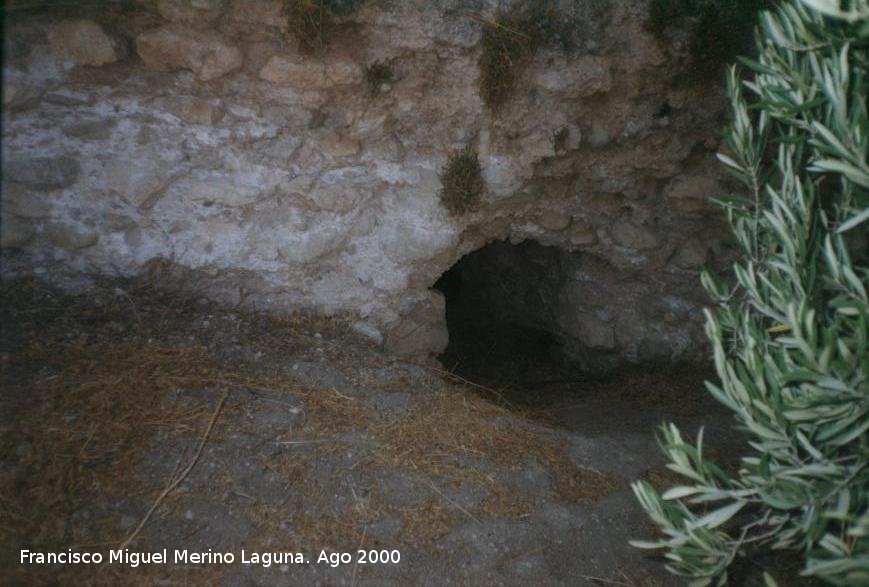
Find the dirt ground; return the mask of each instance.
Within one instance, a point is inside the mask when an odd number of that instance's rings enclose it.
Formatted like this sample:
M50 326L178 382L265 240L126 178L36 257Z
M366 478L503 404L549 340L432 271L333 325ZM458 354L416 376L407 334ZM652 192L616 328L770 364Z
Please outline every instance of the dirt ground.
M145 282L100 282L78 295L66 295L34 282L19 281L2 285L0 433L0 582L7 584L206 584L241 585L538 584L646 586L682 584L665 573L661 561L628 546L628 539L649 537L653 530L630 493L629 482L641 477L666 487L672 483L654 440L654 427L664 420L675 420L692 435L703 422L725 430L730 424L705 394L697 370L639 370L597 382L566 373L541 373L517 363L490 386L468 383L435 366L399 360L374 347L339 318L285 317L221 308L192 295L168 294ZM168 564L21 565L20 550L101 552L125 547L135 552L168 551ZM172 563L174 550L234 554L235 562L222 564ZM242 548L247 553L293 552L308 560L267 565L241 562ZM358 550L399 551L400 563L370 564L356 561ZM321 553L351 553L351 562L334 566L317 560Z

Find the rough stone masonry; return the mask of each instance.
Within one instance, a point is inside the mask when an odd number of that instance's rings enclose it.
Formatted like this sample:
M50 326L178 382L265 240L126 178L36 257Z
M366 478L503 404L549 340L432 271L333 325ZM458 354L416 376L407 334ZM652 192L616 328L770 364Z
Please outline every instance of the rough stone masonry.
M684 74L686 57L679 45L665 47L644 29L645 1L563 3L572 27L570 46L540 48L520 70L511 97L494 112L483 104L479 93L481 25L512 8L492 0L370 0L342 20L327 50L312 55L299 50L280 0L141 0L132 4L77 15L16 13L11 2L4 35L2 237L4 274L34 273L59 282L93 274L134 275L161 259L184 271L217 300L265 308L355 314L359 329L401 354L424 354L442 351L447 341L443 296L430 286L461 257L495 240L534 241L575 253L557 308L562 336L630 361L690 359L703 346L699 268L728 257L718 212L709 201L725 192L714 157L725 105L720 83L698 83ZM469 144L478 151L485 181L484 201L476 211L452 217L439 201L440 172L450 153ZM364 68L375 62L388 63L396 75L370 92Z

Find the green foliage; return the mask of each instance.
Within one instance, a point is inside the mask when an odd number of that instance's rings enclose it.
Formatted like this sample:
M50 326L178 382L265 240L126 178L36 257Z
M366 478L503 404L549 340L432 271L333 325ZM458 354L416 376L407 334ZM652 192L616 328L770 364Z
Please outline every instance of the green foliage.
M375 61L364 68L364 78L371 94L375 95L379 93L380 89L383 84L392 82L395 78L395 74L393 68L388 62L382 61Z
M665 549L671 572L694 578L699 585L726 582L728 565L748 548L787 549L801 553L805 561L803 574L841 585L869 585L869 261L866 244L869 233L869 122L866 100L869 95L869 1L858 0L842 6L837 0L792 0L761 16L758 61L743 60L754 76L741 84L733 67L728 78L733 118L725 134L727 153L718 157L744 186L744 192L721 202L744 259L734 266L735 283L729 286L705 273L702 282L718 306L706 316L720 385L706 384L711 394L732 411L751 442L737 473L731 475L704 458L701 432L696 444L684 441L674 424L662 427L660 442L670 461L668 467L685 478L685 484L659 494L645 481L632 486L640 502L665 535L657 541L633 543L637 547Z
M477 153L468 146L451 154L446 165L441 172L440 176L442 187L440 194L440 200L451 214L462 214L475 208L479 202L484 186L480 165Z
M671 29L682 29L688 32L688 50L694 63L694 70L718 74L718 69L709 65L722 64L734 58L737 54L749 52L751 47L753 29L758 12L773 5L773 0L651 0L648 9L647 27L662 39Z
M359 8L365 0L284 0L284 9L290 29L298 39L301 50L309 53L320 52L327 47L332 35L338 27L338 19L350 14Z
M525 4L523 10L507 15L502 15L493 21L483 21L482 51L479 63L481 74L481 96L489 108L495 109L501 105L510 94L515 85L519 67L540 47L546 45L555 45L565 49L571 44L571 22L560 16L553 0L531 0Z

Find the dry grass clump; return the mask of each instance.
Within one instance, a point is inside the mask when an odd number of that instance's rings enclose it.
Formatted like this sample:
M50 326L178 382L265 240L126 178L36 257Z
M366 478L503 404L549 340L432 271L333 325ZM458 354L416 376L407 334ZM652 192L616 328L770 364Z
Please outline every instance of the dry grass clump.
M556 155L566 150L567 141L569 138L570 132L567 126L560 126L551 136L551 141L553 148L553 150Z
M338 27L338 19L351 13L360 7L365 0L285 0L284 9L290 29L298 39L301 50L310 53L324 51Z
M395 79L395 73L391 63L384 61L375 61L364 68L364 77L369 89L369 93L373 96L379 93L383 84L387 84L391 82Z
M472 210L478 205L484 189L484 183L478 155L470 146L466 147L451 154L440 175L442 186L439 196L441 201L448 211L453 215L462 214Z
M484 24L482 39L482 51L479 62L481 75L480 82L480 93L486 105L494 109L504 103L515 85L518 67L523 58L533 53L533 38L522 32L523 24L522 19L510 18L504 18Z
M516 84L521 66L543 45L557 45L565 48L570 44L568 31L576 25L560 14L554 0L531 0L524 5L522 10L504 15L500 15L494 20L476 19L483 25L482 50L479 62L481 76L480 85L480 92L484 102L490 109L495 110L506 101Z

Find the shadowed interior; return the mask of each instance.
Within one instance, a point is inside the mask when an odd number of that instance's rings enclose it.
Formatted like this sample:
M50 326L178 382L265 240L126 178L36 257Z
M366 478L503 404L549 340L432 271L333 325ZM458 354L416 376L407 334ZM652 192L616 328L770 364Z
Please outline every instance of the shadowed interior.
M572 344L559 329L559 313L563 307L562 290L571 262L570 253L529 240L515 246L506 241L497 241L465 256L441 277L433 287L445 295L450 344L440 358L446 367L472 380L500 387L538 388L552 381L580 375L582 370L576 356L564 347Z

